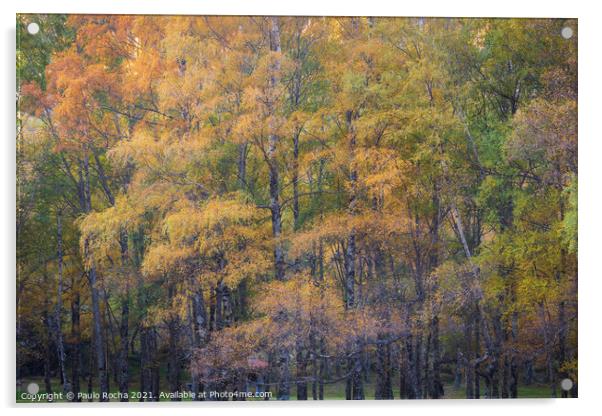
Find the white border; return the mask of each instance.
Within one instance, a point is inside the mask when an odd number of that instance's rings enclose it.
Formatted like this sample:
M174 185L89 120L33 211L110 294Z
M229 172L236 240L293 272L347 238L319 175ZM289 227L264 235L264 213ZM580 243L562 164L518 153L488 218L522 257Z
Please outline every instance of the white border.
M212 0L208 1L180 0L157 1L159 0L89 1L55 0L49 1L21 0L17 7L19 12L89 13L138 14L201 14L270 15L320 15L425 16L455 16L478 17L486 16L505 17L577 17L578 10L574 1L547 0L544 5L517 0L507 0L499 2L459 1L440 1L398 2L379 0L360 1L354 0L338 1L316 0L300 0L292 2L261 0L246 1L242 0Z
M529 412L548 415L587 414L598 408L602 373L600 363L601 331L602 277L599 272L602 231L599 211L602 206L601 177L599 168L602 164L602 129L599 125L602 95L600 80L602 66L599 42L602 38L602 17L593 2L575 0L531 2L523 0L506 0L499 2L462 0L405 2L390 0L336 0L298 0L294 2L255 0L79 0L22 0L14 4L2 3L2 85L1 116L3 132L0 169L3 184L2 221L2 235L0 250L4 299L0 346L3 374L0 378L0 400L9 412L71 415L106 414L107 410L116 414L126 414L134 409L152 415L164 415L168 412L223 415L257 413L265 416L285 413L289 416L322 413L344 412L349 416L377 412L396 414L446 415L453 414L504 415ZM151 405L94 404L85 408L71 406L39 405L28 407L14 405L15 377L15 324L15 147L14 143L15 33L15 16L16 12L27 13L202 14L223 14L338 15L514 17L570 17L579 19L579 167L579 221L580 252L579 257L580 286L579 291L579 400L565 400L468 401L460 400L381 403L372 401L361 402L281 403L204 403L197 406L183 403Z

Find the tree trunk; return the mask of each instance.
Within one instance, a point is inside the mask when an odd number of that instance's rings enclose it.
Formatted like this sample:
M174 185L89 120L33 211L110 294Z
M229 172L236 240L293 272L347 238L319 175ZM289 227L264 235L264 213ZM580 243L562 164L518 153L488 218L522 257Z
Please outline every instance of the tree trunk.
M290 359L289 352L284 349L279 352L278 363L278 377L279 377L277 389L277 396L278 400L290 400Z
M157 342L157 330L153 327L150 332L150 340L149 338L150 346L151 368L151 390L153 401L159 401L160 387L160 364L157 358L158 351Z
M430 364L432 341L432 334L430 330L428 330L427 340L425 344L423 358L424 356L424 376L422 390L423 388L423 399L427 399L431 391L431 371Z
M388 400L393 399L392 383L391 378L390 345L386 344L378 344L376 352L376 380L375 399L380 400ZM378 340L383 341L385 336L380 335Z
M180 326L179 317L175 316L172 316L167 324L168 328L168 369L167 374L169 386L169 390L172 394L180 391L180 350L179 346L180 338ZM174 290L173 286L170 286L168 296L171 302L174 295ZM180 398L173 398L172 401L180 401Z
M58 272L57 300L54 320L56 328L56 342L60 372L63 385L63 392L67 392L71 390L71 386L68 380L65 363L65 352L64 341L62 331L62 316L63 276L63 245L62 222L62 213L59 209L57 213L57 250Z
M553 352L551 346L551 337L549 333L549 324L546 318L546 312L543 305L540 305L540 310L541 312L543 325L544 345L546 364L547 378L550 388L552 397L557 397L556 382L556 378L554 370L553 361Z
M194 349L200 348L206 341L208 332L207 323L207 317L202 289L199 288L194 294L192 300L193 334L193 345ZM204 390L204 386L198 382L196 375L193 374L192 387L192 391L196 393L195 400L201 400L199 393Z
M321 358L320 361L319 373L318 396L318 400L324 400L324 380L328 374L328 365L327 358ZM320 351L324 351L324 340L320 338Z
M438 289L438 282L435 280L431 288L431 311L433 315L430 322L430 329L429 331L432 345L431 350L432 355L431 360L432 364L431 385L431 391L430 393L432 398L441 398L444 394L443 385L441 381L441 375L440 362L441 358L439 334L439 318L437 314L437 302L436 297ZM429 273L431 273L439 266L439 230L441 222L440 190L439 181L435 180L433 188L433 195L432 200L434 211L430 233L431 241L431 247L429 255Z
M399 348L399 393L400 399L409 399L408 393L407 382L407 374L408 370L406 354L403 353L405 348L403 344Z
M270 120L267 158L269 170L269 182L270 204L272 227L272 232L274 240L274 258L275 278L278 280L284 280L284 254L282 244L280 240L282 228L279 181L279 170L277 156L277 150L280 138L275 132L276 127ZM275 58L271 64L269 82L270 97L268 101L268 112L269 116L275 115L276 97L275 89L279 86L281 64L279 58ZM279 17L269 17L270 23L269 37L270 41L270 51L275 52L279 54L281 51Z
M405 341L405 345L407 361L406 369L407 373L406 379L407 393L407 399L418 399L422 396L419 391L419 384L418 377L416 371L417 366L416 363L416 355L414 345L414 339L413 335L409 335Z
M93 382L95 371L95 349L91 346L89 349L89 356L88 363L89 361L88 372L88 379L87 386L88 398L88 402L93 402Z
M44 358L44 376L45 392L48 394L52 394L51 376L52 350L52 341L53 337L52 334L53 330L50 316L48 312L49 306L48 292L47 291L44 300L44 308L42 314L42 320L46 330ZM48 278L45 272L44 275L44 282L47 286Z
M224 288L223 282L220 281L217 286L215 290L215 330L220 330L224 327L223 310Z
M244 142L246 143L239 144L238 167L238 175L239 187L242 189L247 189L248 185L246 181L246 167L247 161L248 143Z
M525 385L529 386L533 383L534 375L533 364L533 360L532 358L528 358L525 363L525 367L524 382Z
M120 333L120 360L119 383L119 392L123 395L119 401L128 401L126 397L128 392L129 376L129 365L128 361L129 341L129 327L128 323L129 319L129 291L127 291L122 302Z
M416 323L416 330L414 352L414 367L413 371L415 375L415 386L416 398L419 399L423 398L423 379L422 374L423 350L423 325L420 317ZM422 316L422 313L419 313L418 316Z
M357 303L355 291L356 259L357 255L356 250L356 230L352 227L347 238L346 248L344 258L344 265L345 301L346 309L351 309L356 307ZM357 172L354 166L354 158L356 143L356 133L353 121L355 117L353 111L349 110L345 113L349 142L349 164L350 172L349 176L350 186L350 194L348 206L348 211L351 216L356 215L358 199L357 190ZM348 360L348 368L351 374L350 375L347 397L356 400L364 400L364 393L362 375L362 370L361 355L363 351L359 342L351 347L355 348L359 351Z
M139 401L145 401L145 394L151 402L150 396L152 393L157 401L158 397L154 395L154 371L155 366L154 359L155 359L153 346L154 328L145 325L144 320L146 315L147 301L143 279L138 275L137 282L138 300L137 305L141 314L140 319L140 371L140 391L142 394ZM137 245L136 254L143 249ZM138 254L135 262L138 267ZM141 243L137 238L134 243Z
M168 379L170 392L175 393L180 391L180 374L179 351L178 343L179 341L179 324L173 320L169 325L169 334ZM179 401L182 399L175 398L171 401Z
M458 347L457 353L456 364L454 376L454 389L460 389L462 382L462 368L464 367L463 362L464 357L463 356L459 348Z
M297 348L296 357L297 375L296 373L297 383L296 382L297 390L297 400L308 400L308 384L306 380L307 374L307 362L302 346L298 344Z
M440 363L441 359L439 333L439 320L438 316L434 316L431 321L431 330L432 352L432 386L431 397L436 399L444 396L444 392L443 385L441 379Z
M480 352L480 328L481 322L480 313L478 310L474 319L475 343L473 356L475 360L479 356ZM477 370L477 365L473 365L472 367L474 382L474 398L479 399L480 397L480 376Z
M504 354L503 359L503 366L502 379L501 398L510 398L510 392L509 388L510 384L510 361L508 356Z
M347 309L353 308L355 304L355 295L354 291L355 279L356 243L356 231L352 227L348 236L344 259L345 277L345 302ZM353 159L355 151L356 141L356 137L355 128L353 124L354 112L350 110L346 112L346 120L349 137L349 152L350 172L349 176L350 186L350 194L348 206L348 211L350 215L355 215L357 210L357 172L353 166Z
M465 370L466 388L466 398L471 399L475 398L475 394L474 387L475 389L474 374L475 374L473 364L472 366L472 361L474 358L472 340L472 319L470 316L466 321L464 325L464 330L465 350L467 354Z
M511 350L509 353L510 357L510 386L509 384L510 396L512 398L518 398L518 368L514 351ZM512 326L511 333L512 341L513 345L516 345L518 328L518 313L513 311L511 324Z
M95 351L97 365L96 367L98 374L100 386L100 401L107 401L108 387L108 380L106 366L104 343L104 338L102 328L102 319L100 309L100 299L99 290L97 286L97 278L95 265L91 264L87 273L91 292L93 328ZM84 146L83 166L84 170L85 205L86 213L91 212L91 198L88 147ZM84 241L84 257L87 261L90 257L88 241Z
M355 370L352 375L353 400L364 400L365 396L362 375L361 355L356 358Z
M122 396L119 401L130 401L126 397L128 396L129 374L129 364L128 360L129 344L129 276L126 276L126 291L122 300L121 311L120 338L119 376L118 378L119 390ZM120 241L122 265L125 268L128 264L128 237L125 231L120 232Z
M72 391L74 395L74 401L81 402L81 398L78 397L80 392L81 355L80 324L80 304L79 283L74 276L72 277L71 284L72 291L71 304L71 341L73 345L72 348L71 367L72 373Z
M500 398L500 372L501 352L503 341L503 331L501 325L501 315L496 311L494 315L493 324L494 340L491 363L490 364L490 376L492 385L491 394L491 398Z
M107 401L108 387L108 381L105 356L104 339L102 328L102 319L100 311L100 307L99 292L97 286L96 271L93 265L88 272L88 277L91 290L93 328L96 363L97 364L96 369L98 374L100 385L100 401Z
M294 229L297 230L299 223L299 216L300 212L299 207L299 188L298 184L299 170L299 140L300 130L296 131L293 137L293 175L292 179L293 191L293 211Z

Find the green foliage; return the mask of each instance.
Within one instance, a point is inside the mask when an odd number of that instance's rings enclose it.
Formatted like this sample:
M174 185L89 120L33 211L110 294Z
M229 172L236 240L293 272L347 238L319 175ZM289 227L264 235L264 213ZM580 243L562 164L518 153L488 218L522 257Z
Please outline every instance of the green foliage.
M45 90L46 84L46 77L45 70L51 59L53 53L62 51L74 41L75 31L65 25L67 15L58 15L20 14L17 17L17 40L16 59L17 81L19 86L25 83L35 81ZM26 28L31 23L37 23L41 30L36 34L30 34Z

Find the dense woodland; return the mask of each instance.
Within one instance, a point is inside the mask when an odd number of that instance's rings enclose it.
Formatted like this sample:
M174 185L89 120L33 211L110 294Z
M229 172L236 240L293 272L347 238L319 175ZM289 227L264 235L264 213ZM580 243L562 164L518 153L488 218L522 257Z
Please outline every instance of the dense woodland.
M274 399L323 400L337 387L346 399L443 398L452 390L467 398L515 398L525 386L542 386L542 396L577 396L577 21L554 19L503 19L21 15L17 17L17 341L17 382L40 379L42 391L150 392L145 400L158 400L160 391L271 391ZM570 392L559 387L565 377L575 381ZM25 27L38 21L41 31L33 36ZM574 30L570 40L560 34L566 25Z

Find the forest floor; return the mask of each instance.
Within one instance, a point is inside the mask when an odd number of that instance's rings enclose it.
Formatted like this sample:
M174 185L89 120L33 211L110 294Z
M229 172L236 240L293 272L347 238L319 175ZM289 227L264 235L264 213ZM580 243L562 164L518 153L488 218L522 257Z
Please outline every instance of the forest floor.
M551 394L549 385L535 384L527 386L518 386L518 398L550 398ZM32 401L23 399L21 394L27 392L27 386L31 383L37 383L40 387L40 393L44 393L44 381L42 377L23 378L20 386L17 386L16 399L17 403L28 403ZM324 385L324 395L327 400L345 400L345 382ZM460 388L455 388L453 384L444 384L445 399L465 399L465 388L463 384ZM374 396L374 384L365 382L364 387L366 394L366 399L371 400ZM54 377L51 381L53 391L60 392L61 390L60 380ZM296 386L291 386L291 400L296 400ZM110 391L115 393L119 390L117 384L113 382L110 386ZM87 391L87 383L82 382L82 391ZM166 392L170 389L162 384L161 389ZM394 398L399 399L398 391L394 391ZM311 386L309 386L308 394L311 401ZM481 393L481 397L485 396L484 388ZM98 391L96 385L93 391ZM255 400L263 400L261 399L252 399Z

